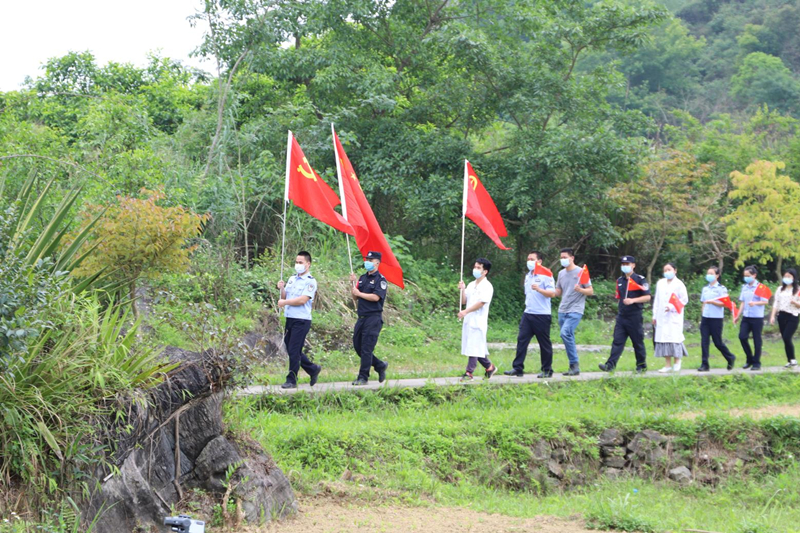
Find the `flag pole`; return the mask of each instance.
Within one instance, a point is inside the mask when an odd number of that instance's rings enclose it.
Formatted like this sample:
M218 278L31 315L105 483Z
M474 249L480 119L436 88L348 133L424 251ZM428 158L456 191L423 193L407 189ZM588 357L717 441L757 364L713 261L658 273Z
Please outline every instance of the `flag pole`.
M346 199L343 193L343 183L341 167L341 162L336 143L336 138L334 124L331 122L332 139L334 146L334 151L339 189L339 193L342 209L342 214L346 221L348 219L347 214ZM354 273L351 248L349 239L349 235L345 232L345 238L347 246L349 263L351 274Z
M462 221L461 244L460 280L463 284L464 255L465 233L465 218L467 206L468 184L468 160L465 159L464 168L464 180L462 196ZM459 313L462 309L462 304L464 289L461 289L459 296Z
M289 184L290 174L291 156L292 140L293 136L291 131L288 132L286 163L285 188L284 193L283 213L282 222L282 236L281 259L280 280L283 281L284 271L285 250L286 232L286 223L287 207L289 200Z

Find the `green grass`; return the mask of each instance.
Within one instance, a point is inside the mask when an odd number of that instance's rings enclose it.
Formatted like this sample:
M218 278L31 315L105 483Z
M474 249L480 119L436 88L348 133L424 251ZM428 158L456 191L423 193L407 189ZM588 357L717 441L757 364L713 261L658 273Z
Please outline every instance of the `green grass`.
M715 531L791 531L800 521L800 499L796 490L800 471L793 458L800 448L800 420L784 418L756 421L726 417L721 409L797 402L800 380L791 375L747 376L699 380L688 378L620 380L513 387L490 386L388 390L378 392L280 396L237 400L227 404L226 419L234 430L248 433L264 445L299 490L314 493L319 482L336 482L347 469L377 495L393 494L402 502L417 505L437 504L463 506L487 512L526 517L544 514L568 517L579 514L601 528L636 526L641 531L660 531L693 528ZM597 455L596 436L608 426L633 431L649 427L675 436L690 445L702 431L734 449L755 433L771 440L775 452L762 472L744 480L733 474L715 488L693 486L684 489L670 483L630 478L618 481L599 481L565 493L542 484L531 465L531 445L542 438L563 443L577 453ZM706 411L708 415L692 421L670 416L687 411ZM364 489L345 483L356 492Z

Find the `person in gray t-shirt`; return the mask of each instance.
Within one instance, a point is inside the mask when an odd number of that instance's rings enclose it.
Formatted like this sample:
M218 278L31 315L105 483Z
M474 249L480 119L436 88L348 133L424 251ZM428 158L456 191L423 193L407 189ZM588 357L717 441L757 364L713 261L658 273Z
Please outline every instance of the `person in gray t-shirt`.
M564 342L569 362L569 370L562 375L569 376L575 376L580 374L579 361L576 346L574 333L584 314L586 296L593 296L593 288L590 281L584 284L579 284L579 280L584 269L574 264L574 251L570 248L563 248L560 253L560 261L563 268L558 274L556 285L556 297L561 297L558 313L558 319L562 341Z

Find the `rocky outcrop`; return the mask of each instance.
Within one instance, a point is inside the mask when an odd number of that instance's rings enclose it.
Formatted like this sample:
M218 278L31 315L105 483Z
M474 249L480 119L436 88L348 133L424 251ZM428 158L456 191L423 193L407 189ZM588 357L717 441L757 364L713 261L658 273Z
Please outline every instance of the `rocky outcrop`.
M132 531L148 531L154 526L161 526L164 516L170 515L170 506L178 503L186 491L200 489L221 497L226 494L237 501L247 521L251 523L262 523L296 510L296 501L289 482L281 471L256 443L231 438L225 431L222 421L223 390L227 369L210 353L201 354L172 349L166 355L181 364L162 384L138 398L129 400L127 407L128 415L123 424L109 426L109 433L115 435L119 445L110 461L118 467L115 473L104 472L98 473L99 489L88 504L83 516L93 516L103 509L99 522L93 530L97 533L116 533Z

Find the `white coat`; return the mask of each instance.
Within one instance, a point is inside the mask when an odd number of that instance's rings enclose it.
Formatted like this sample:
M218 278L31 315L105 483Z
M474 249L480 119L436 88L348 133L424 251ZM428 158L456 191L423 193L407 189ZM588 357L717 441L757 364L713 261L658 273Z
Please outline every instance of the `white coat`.
M655 297L653 301L653 316L656 321L656 328L655 343L683 343L685 339L683 331L684 321L684 310L677 312L676 308L669 301L673 292L684 306L688 303L688 292L683 282L676 277L672 281L662 277L657 283Z
M462 355L470 357L485 357L489 355L486 339L488 330L488 318L490 303L493 296L493 287L487 279L483 279L478 285L475 280L465 288L466 302L466 309L479 302L485 302L481 308L466 315L463 320L462 333Z

